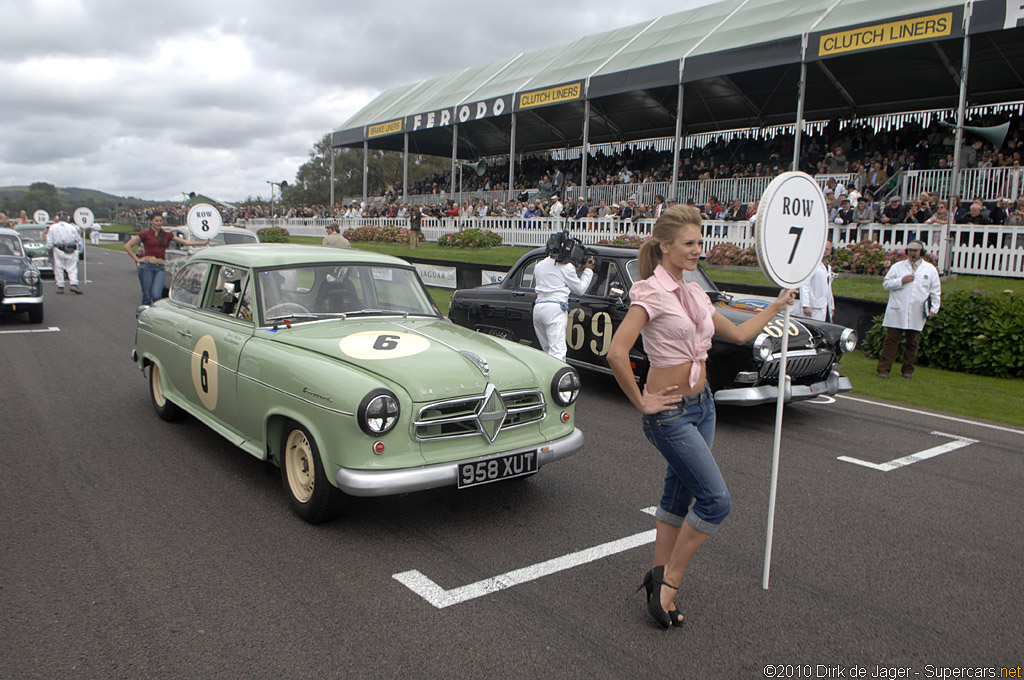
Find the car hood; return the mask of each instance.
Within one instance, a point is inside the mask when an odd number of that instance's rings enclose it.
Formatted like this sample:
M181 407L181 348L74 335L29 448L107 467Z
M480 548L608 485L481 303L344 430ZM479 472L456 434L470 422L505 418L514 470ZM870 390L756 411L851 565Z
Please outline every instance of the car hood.
M7 281L21 283L21 278L22 272L25 267L25 258L17 256L5 256L0 256L0 275Z
M23 241L22 244L26 252L33 256L37 256L40 254L45 254L46 250L45 243L36 241Z
M736 295L717 302L714 308L736 324L741 324L750 319L752 315L758 313L775 299L756 296ZM790 334L788 344L789 349L811 348L815 346L814 338L820 335L812 332L803 319L799 320L794 317L791 310L790 325ZM781 331L784 319L784 314L779 314L767 325ZM781 333L769 330L767 332L775 337L781 337Z
M294 325L291 329L280 328L276 331L266 331L275 341L328 356L402 385L416 403L481 394L489 381L502 391L543 387L531 366L512 353L501 341L440 319L404 318L354 319Z

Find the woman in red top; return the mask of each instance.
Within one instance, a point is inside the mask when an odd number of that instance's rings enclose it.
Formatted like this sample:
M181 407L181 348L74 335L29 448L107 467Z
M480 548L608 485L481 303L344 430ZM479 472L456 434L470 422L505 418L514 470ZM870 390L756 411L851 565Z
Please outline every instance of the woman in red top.
M713 334L739 345L751 340L781 311L796 298L796 290L782 290L775 301L739 326L717 311L699 284L685 282L684 273L696 271L703 251L701 214L694 206L674 206L665 210L652 229L652 237L641 246L638 259L642 279L630 289L631 307L613 337L607 359L622 390L641 414L645 434L668 462L663 494L655 514L656 534L653 569L645 575L642 587L647 589L649 616L662 627L679 626L684 618L672 605L688 563L710 534L715 533L731 508L731 497L711 451L715 426L714 400L707 382L706 360ZM640 335L651 364L645 389L639 389L629 363L629 353Z
M150 228L132 237L125 243L124 248L138 265L138 274L142 291L142 305L149 305L162 297L164 281L166 274L164 264L165 251L168 243L173 242L188 246L206 245L210 240L189 240L163 230L164 219L159 214L150 219ZM143 256L138 256L135 252L139 244L143 245Z

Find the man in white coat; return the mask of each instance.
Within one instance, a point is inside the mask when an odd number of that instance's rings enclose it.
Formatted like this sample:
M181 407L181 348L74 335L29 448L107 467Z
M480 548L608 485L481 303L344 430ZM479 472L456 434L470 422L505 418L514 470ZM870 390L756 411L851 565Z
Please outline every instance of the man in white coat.
M804 315L822 321L831 321L834 313L834 299L832 289L833 274L829 262L832 252L832 242L827 240L824 252L823 259L817 266L810 279L803 284L799 290L800 305Z
M934 317L939 310L941 298L941 285L937 268L922 259L923 243L911 240L906 249L908 257L892 266L883 281L883 287L889 291L889 299L883 321L886 334L877 367L878 378L887 378L895 360L902 334L906 336L902 365L903 378L912 378L919 348L921 332L927 319Z
M567 354L566 333L569 292L580 296L589 286L593 276L594 263L592 258L587 260L582 276L578 275L576 268L568 259L568 248L561 248L554 251L549 250L549 255L538 263L534 269L534 286L536 293L536 299L533 310L533 320L534 328L542 350L564 362Z
M52 250L54 261L54 277L58 294L64 294L65 277L66 273L70 289L73 293L82 294L78 286L78 265L79 233L77 227L65 221L59 221L48 227L46 241L47 248Z

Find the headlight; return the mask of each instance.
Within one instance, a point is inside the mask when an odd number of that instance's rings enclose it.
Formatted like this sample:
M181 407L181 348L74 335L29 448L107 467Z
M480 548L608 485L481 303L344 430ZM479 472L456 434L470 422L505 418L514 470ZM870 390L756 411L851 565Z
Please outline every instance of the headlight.
M40 279L40 275L37 269L27 269L23 271L22 277L25 283L29 285L35 285Z
M754 340L753 345L754 355L764 361L768 361L774 352L774 342L771 336L766 333L760 333Z
M574 369L570 367L564 367L557 372L553 378L551 384L551 391L552 397L557 404L561 406L567 406L575 402L579 394L581 383L578 375Z
M394 428L398 421L400 411L398 399L391 391L384 389L379 389L371 392L364 397L359 406L357 416L360 428L367 434L373 436L379 436L385 434Z
M854 329L847 328L841 334L839 342L839 348L842 353L847 353L852 351L856 348L858 341L858 335Z

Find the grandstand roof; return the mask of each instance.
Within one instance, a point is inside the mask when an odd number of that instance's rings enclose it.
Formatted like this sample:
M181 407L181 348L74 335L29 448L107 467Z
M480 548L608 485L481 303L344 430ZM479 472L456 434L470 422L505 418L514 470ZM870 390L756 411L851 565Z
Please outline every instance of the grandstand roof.
M957 106L964 34L973 35L967 91L972 105L1024 99L1024 7L1001 0L801 0L725 0L717 3L647 21L384 92L336 130L331 141L334 146L362 146L365 139L372 149L403 149L403 132L410 132L410 151L435 155L451 155L452 123L459 122L458 156L468 159L509 153L511 113L517 111L516 148L518 152L576 146L582 143L585 100L591 104L589 141L594 144L674 135L679 84L683 84L683 121L686 133L794 122L801 62L808 63L804 119L842 118Z

